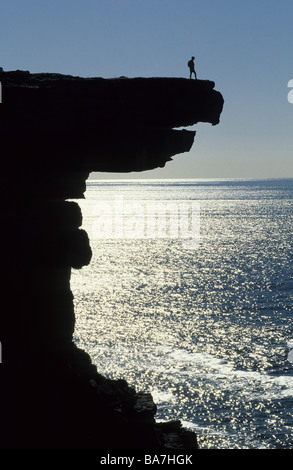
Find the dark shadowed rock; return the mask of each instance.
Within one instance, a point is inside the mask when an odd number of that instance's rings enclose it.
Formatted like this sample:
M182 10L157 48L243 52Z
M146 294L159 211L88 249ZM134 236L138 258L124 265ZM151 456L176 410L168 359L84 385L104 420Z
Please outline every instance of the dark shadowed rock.
M3 301L0 319L0 338L2 349L2 363L0 367L0 384L2 405L0 447L16 449L90 449L124 449L195 448L196 436L182 429L180 422L158 425L155 420L156 407L150 395L136 392L124 381L112 381L100 375L87 354L76 347L72 340L75 325L73 297L70 287L71 268L80 268L90 263L92 253L87 234L81 229L82 217L79 205L66 199L83 198L87 179L91 171L123 172L140 171L164 166L174 155L190 151L196 132L173 129L202 122L218 123L223 104L222 95L214 89L214 82L167 78L106 79L73 77L57 74L31 74L27 71L0 71L0 81L2 85L2 103L0 107L0 134L2 206L1 255Z

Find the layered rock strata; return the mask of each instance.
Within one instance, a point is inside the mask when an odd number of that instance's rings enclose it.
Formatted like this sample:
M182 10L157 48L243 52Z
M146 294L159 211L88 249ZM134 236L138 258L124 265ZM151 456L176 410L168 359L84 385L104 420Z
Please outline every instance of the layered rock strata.
M148 394L138 393L122 381L112 381L100 375L87 354L76 347L72 339L75 325L73 297L70 287L71 268L79 269L90 263L92 253L86 232L82 230L82 215L78 204L67 200L83 198L89 173L94 171L115 172L141 171L163 166L176 154L189 151L194 141L195 132L173 128L192 125L200 121L218 124L224 100L214 88L214 82L167 78L110 79L73 77L56 74L31 74L26 71L0 72L2 102L0 106L0 135L2 203L1 257L2 265L2 301L0 323L0 337L2 356L0 367L1 412L0 447L16 449L66 449L185 448L196 447L196 437L182 429L180 422L158 425L155 420L156 406Z

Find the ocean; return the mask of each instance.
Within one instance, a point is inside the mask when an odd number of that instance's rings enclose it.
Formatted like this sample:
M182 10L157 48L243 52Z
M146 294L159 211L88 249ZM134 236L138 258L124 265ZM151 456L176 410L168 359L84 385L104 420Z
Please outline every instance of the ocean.
M88 233L93 254L90 265L72 272L71 281L76 317L74 342L89 353L99 373L114 379L123 378L138 391L151 392L158 409L156 421L180 420L185 427L196 432L200 449L293 449L293 320L292 316L293 290L292 256L293 179L270 179L142 180L88 180L85 199L77 201L83 212L83 227Z

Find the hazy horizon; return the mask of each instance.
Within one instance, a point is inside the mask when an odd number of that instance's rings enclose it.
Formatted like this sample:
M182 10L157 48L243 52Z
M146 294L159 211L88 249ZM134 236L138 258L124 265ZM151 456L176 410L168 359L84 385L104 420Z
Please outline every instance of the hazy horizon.
M128 174L122 173L118 174L114 172L112 177L109 177L110 173L94 172L90 173L88 180L94 181L98 181L102 180L103 182L112 181L110 182L121 181L129 182L136 181L167 181L205 181L235 181L239 180L240 181L244 180L245 181L254 180L258 181L263 180L289 180L293 179L293 177L228 177L195 177L191 178L185 177L158 177L153 176L154 171L151 171L149 175L145 177L143 176L146 172L143 172L143 175L138 176L135 172L131 178Z

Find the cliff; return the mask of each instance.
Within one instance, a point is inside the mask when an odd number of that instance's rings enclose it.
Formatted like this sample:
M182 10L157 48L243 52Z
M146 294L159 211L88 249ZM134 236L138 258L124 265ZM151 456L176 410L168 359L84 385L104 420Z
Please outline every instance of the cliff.
M150 395L132 390L125 381L111 381L100 375L87 354L75 346L72 340L75 322L70 279L71 268L80 268L90 263L92 253L86 232L81 229L82 215L78 204L67 200L73 198L83 198L89 173L94 171L117 172L141 171L163 166L176 154L190 151L196 132L173 128L204 122L218 124L223 105L223 97L214 88L214 82L171 78L153 78L117 79L83 78L57 74L31 74L26 71L0 72L2 95L0 114L2 213L1 245L2 249L2 304L0 322L0 340L3 354L0 368L1 412L0 447L4 449L130 449L189 448L196 447L196 437L182 429L179 422L159 426L155 420L156 407Z

